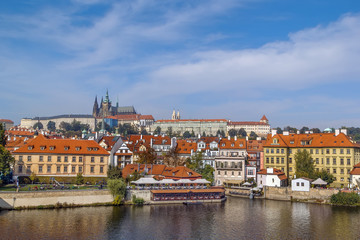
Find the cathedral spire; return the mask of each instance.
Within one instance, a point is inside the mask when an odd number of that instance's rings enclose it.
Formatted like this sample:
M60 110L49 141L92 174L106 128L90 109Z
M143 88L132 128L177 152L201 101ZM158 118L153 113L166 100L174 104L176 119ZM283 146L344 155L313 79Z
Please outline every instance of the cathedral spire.
M97 97L96 95L95 100L93 107L93 116L96 117L97 117L99 109L98 102L97 101Z

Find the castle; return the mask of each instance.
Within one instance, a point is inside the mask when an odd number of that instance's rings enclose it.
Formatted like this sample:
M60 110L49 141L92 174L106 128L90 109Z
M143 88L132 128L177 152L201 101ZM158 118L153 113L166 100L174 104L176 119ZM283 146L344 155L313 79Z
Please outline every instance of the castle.
M116 106L112 106L112 103L109 98L108 91L106 93L105 99L101 98L101 101L99 106L98 104L97 97L96 95L95 100L93 108L93 116L96 118L112 116L121 115L128 115L137 114L134 107L132 106L127 106L119 107L119 105L117 101Z

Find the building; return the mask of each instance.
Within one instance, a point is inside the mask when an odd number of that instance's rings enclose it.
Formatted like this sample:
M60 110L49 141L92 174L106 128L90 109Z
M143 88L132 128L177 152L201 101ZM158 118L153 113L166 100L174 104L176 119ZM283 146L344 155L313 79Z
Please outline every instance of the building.
M264 145L266 141L258 138L257 140L248 140L247 143L247 152L248 156L247 159L249 164L247 165L249 166L256 167L257 171L264 168L263 159L263 145Z
M136 114L135 108L133 106L129 106L119 107L119 105L117 101L116 106L112 106L112 102L110 100L109 95L107 90L106 95L104 100L102 97L100 104L98 104L97 96L95 97L95 101L93 107L93 117L98 118L119 115L129 115Z
M49 139L42 135L39 135L12 153L15 159L14 176L29 176L33 173L39 176L66 177L75 177L78 173L82 173L86 177L106 177L108 165L109 153L94 141L88 140L58 139Z
M82 124L88 124L90 128L90 129L94 130L96 126L97 121L96 120L92 115L78 114L69 114L67 115L60 115L48 117L43 117L25 118L21 119L21 122L20 127L30 129L34 128L33 127L36 123L40 123L42 124L44 129L48 130L47 126L50 121L55 123L55 128L57 129L61 128L58 126L63 122L71 124L74 121L78 121Z
M355 165L354 166L351 172L350 173L350 186L351 188L355 187L359 188L360 186L360 163L359 163Z
M290 178L294 178L295 172L295 155L297 151L302 151L304 149L310 153L315 163L315 169L320 171L323 169L332 174L336 178L332 185L338 187L347 186L350 180L350 172L353 166L360 162L360 145L355 142L349 137L346 134L346 130L336 130L335 133L319 133L297 134L291 134L285 131L282 135L275 132L268 136L266 142L264 145L264 166L267 168L271 167L281 169Z
M262 187L266 186L275 187L286 187L288 182L286 181L288 180L284 172L278 169L274 168L266 168L268 169L263 169L258 172L257 175L257 186Z
M312 179L301 177L303 178L299 178L291 180L291 190L294 191L306 191L306 192L310 191L311 184L313 180Z
M12 120L6 119L0 119L0 124L1 124L3 125L5 130L8 130L14 126L14 122Z
M265 137L270 133L271 128L269 124L269 122L265 115L263 115L259 122L253 121L229 121L227 127L227 132L228 132L232 129L239 131L240 129L244 129L249 136L251 132L255 132L258 136Z

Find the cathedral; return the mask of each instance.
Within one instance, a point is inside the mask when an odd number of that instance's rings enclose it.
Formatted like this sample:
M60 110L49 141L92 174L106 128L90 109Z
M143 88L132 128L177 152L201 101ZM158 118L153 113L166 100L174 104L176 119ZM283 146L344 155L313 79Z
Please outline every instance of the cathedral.
M116 106L112 106L112 103L109 98L108 91L106 93L105 99L101 98L101 101L99 106L98 103L97 97L96 95L95 100L93 108L93 116L97 118L104 117L120 115L128 115L137 114L134 107L133 106L129 106L119 107L119 105L117 101Z

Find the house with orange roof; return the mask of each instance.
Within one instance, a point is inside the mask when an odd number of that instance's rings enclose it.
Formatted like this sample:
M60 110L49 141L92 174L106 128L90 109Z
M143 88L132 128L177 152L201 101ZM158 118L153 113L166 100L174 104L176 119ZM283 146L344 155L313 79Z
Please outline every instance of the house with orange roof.
M295 166L296 165L295 156L296 152L304 150L308 151L311 155L315 165L315 170L320 171L324 169L335 177L335 181L330 185L336 187L348 186L350 181L350 172L353 166L360 162L360 146L347 135L347 131L344 129L338 129L333 133L313 133L297 134L284 131L283 134L277 134L274 132L268 135L266 142L264 145L264 166L269 169L270 167L280 169L291 179L294 177L296 171Z
M359 189L360 187L360 163L359 163L355 165L354 165L352 170L350 172L350 186L351 188L355 188L355 187Z
M28 142L23 146L13 152L13 155L15 159L14 170L14 176L29 176L34 173L39 176L50 176L55 177L59 176L64 177L73 177L80 173L81 173L86 177L106 177L107 170L109 162L108 163L109 153L98 144L97 142L89 140L61 139L49 139L42 135L40 135Z
M12 120L6 119L0 119L0 124L1 124L3 125L5 130L9 130L10 128L14 126L14 122Z
M257 186L260 187L268 186L273 187L286 187L288 184L288 180L284 172L278 169L274 168L266 168L268 169L263 169L258 172L257 175Z
M255 132L258 136L265 137L270 133L271 129L269 122L265 115L258 121L229 121L227 127L227 132L228 132L232 129L238 131L243 128L246 132L248 136L249 136L251 132Z

